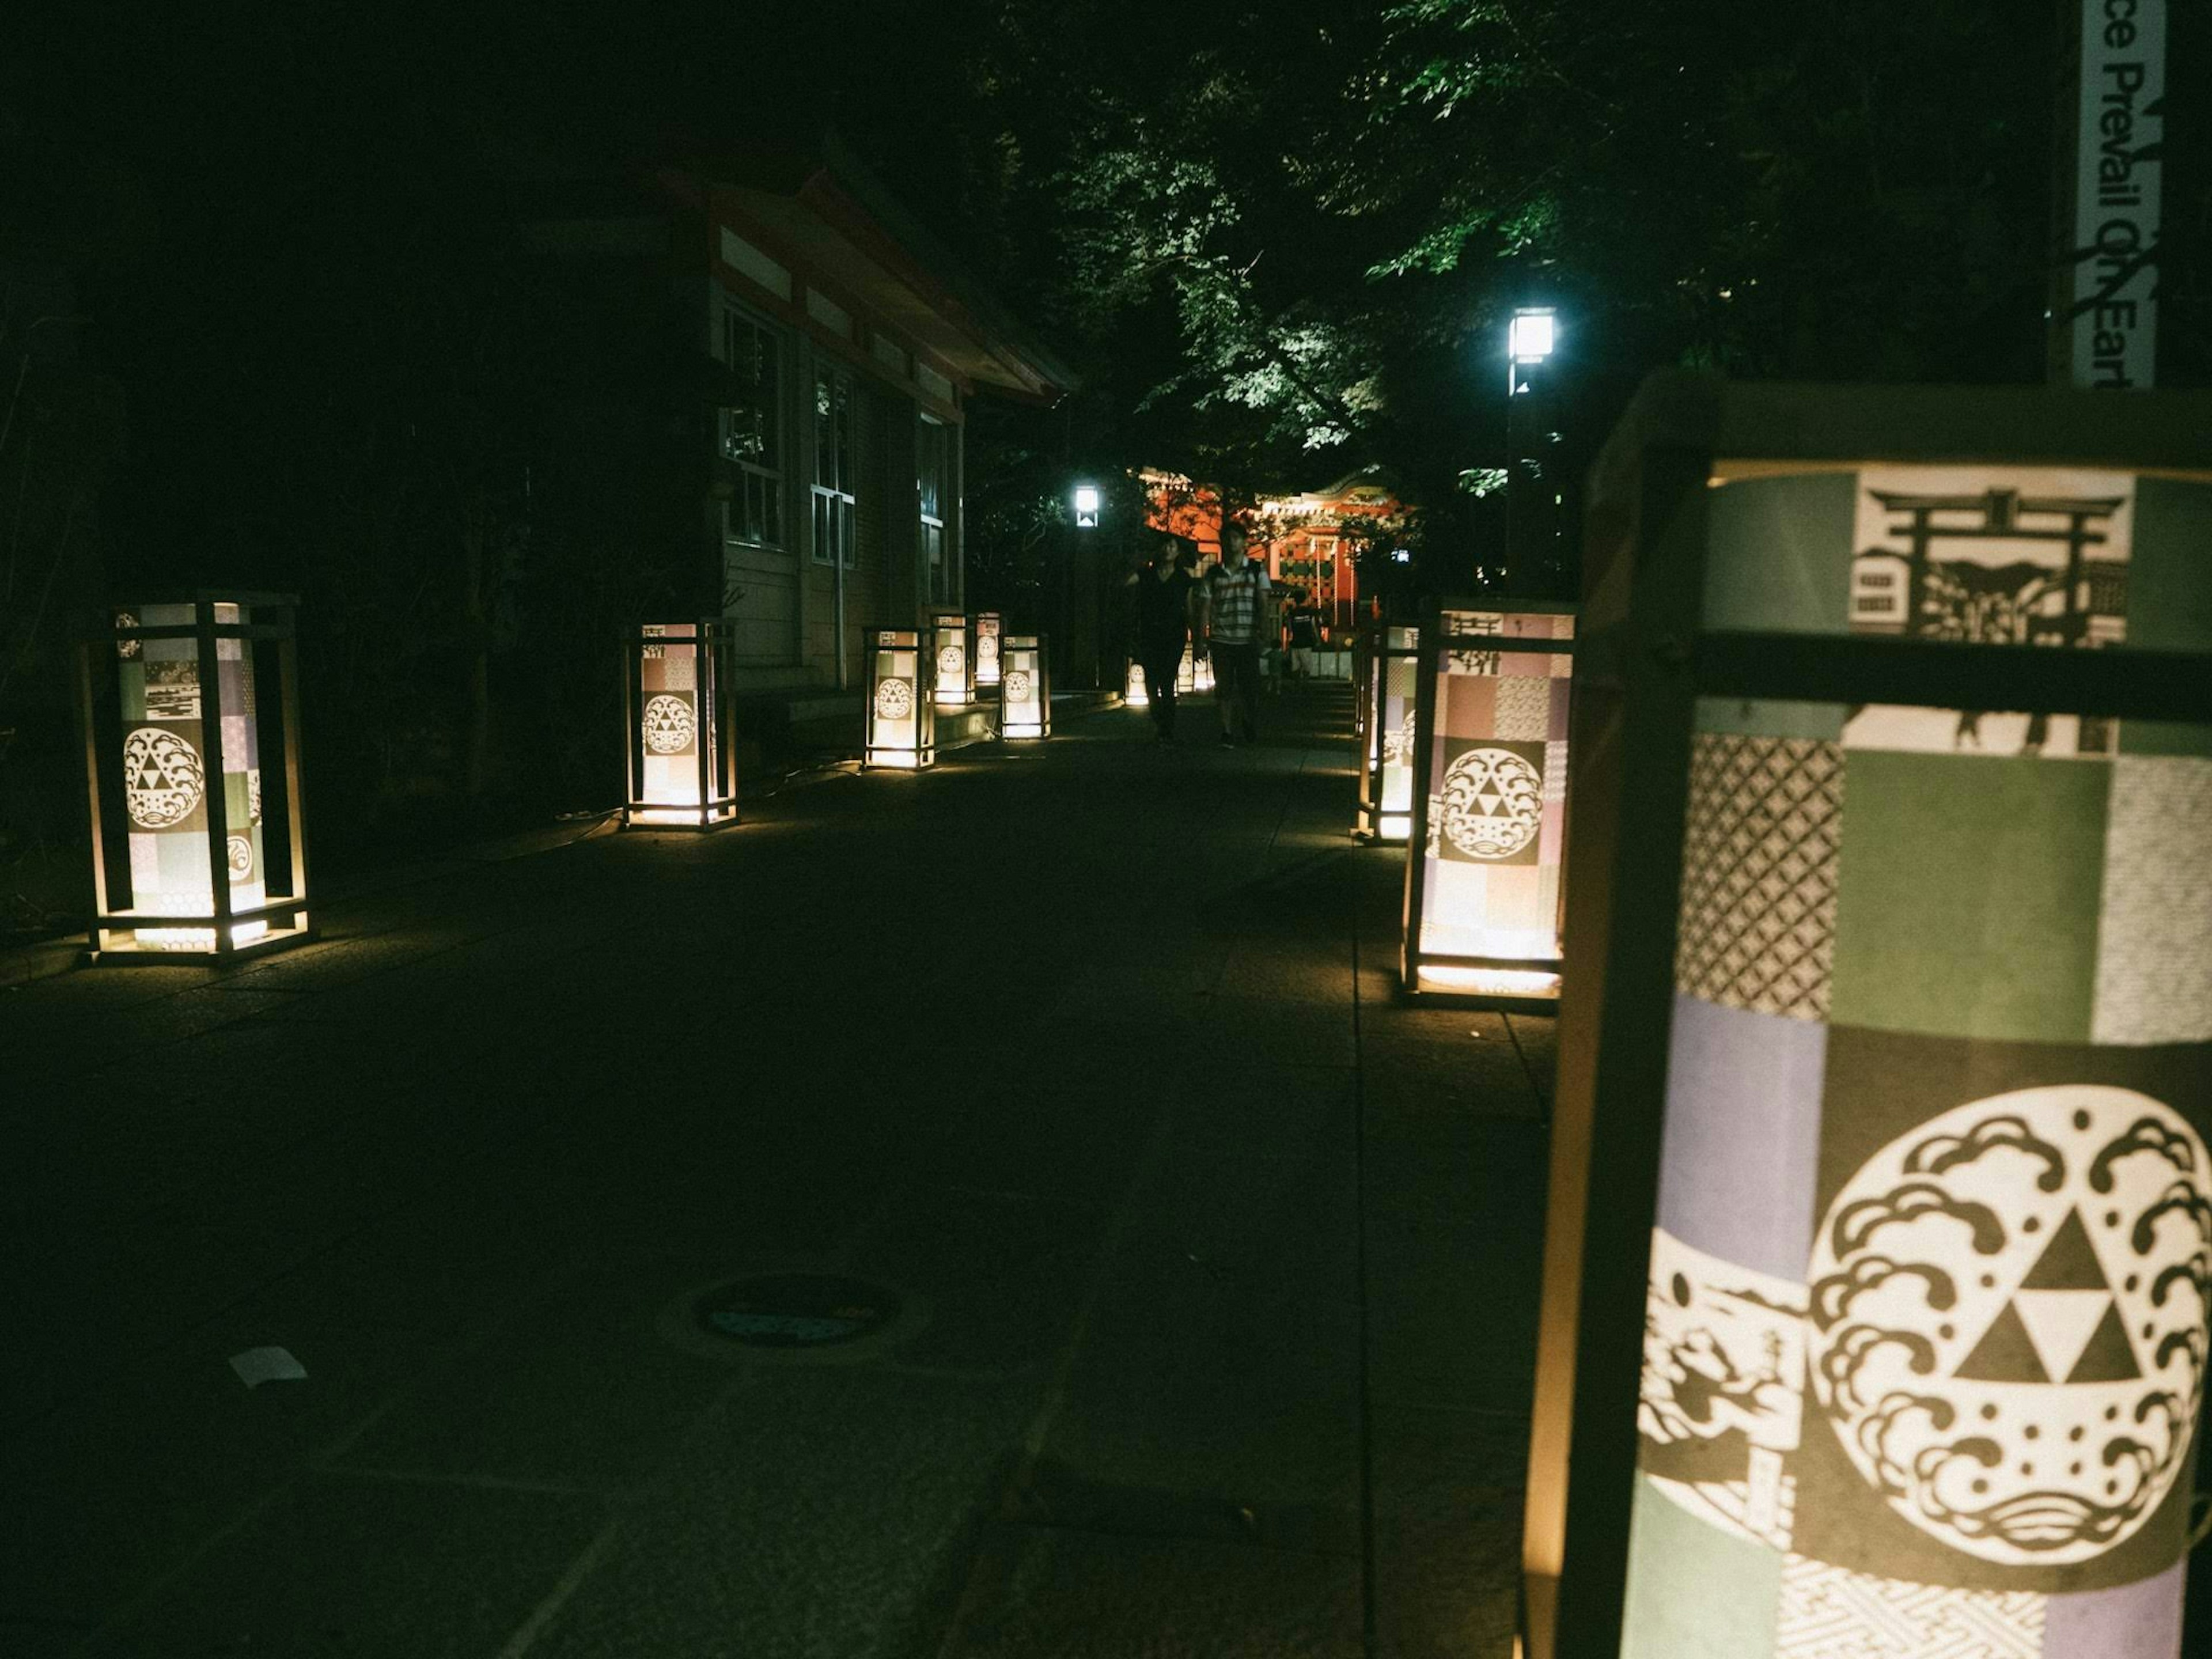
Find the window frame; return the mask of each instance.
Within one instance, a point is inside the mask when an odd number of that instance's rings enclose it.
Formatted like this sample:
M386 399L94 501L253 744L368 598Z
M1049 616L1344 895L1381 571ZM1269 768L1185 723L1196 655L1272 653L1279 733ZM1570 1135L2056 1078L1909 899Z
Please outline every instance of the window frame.
M950 547L949 517L945 509L951 483L951 426L926 411L917 411L917 506L926 581L931 604L949 605L954 602L956 586ZM933 499L929 485L935 484Z
M857 569L857 506L859 416L859 387L852 374L817 356L814 364L810 496L811 562L820 565ZM829 408L823 407L824 386L830 389ZM823 479L825 456L832 477Z
M731 436L738 409L726 405L717 411L717 448L720 457L738 470L737 487L722 504L722 532L724 542L784 553L789 547L785 496L786 412L784 406L785 342L782 331L771 322L726 297L722 307L722 358L733 376L739 374L736 336L741 328L765 346L769 377L763 411L771 466L734 453Z

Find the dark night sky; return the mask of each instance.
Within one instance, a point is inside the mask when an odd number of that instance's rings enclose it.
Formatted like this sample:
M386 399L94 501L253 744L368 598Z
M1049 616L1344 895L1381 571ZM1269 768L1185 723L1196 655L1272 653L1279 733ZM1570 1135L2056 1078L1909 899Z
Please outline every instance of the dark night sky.
M289 440L303 417L375 365L352 362L341 337L406 327L391 311L421 305L442 256L482 206L479 157L553 141L574 158L626 163L673 144L834 122L867 152L892 154L896 184L908 197L933 195L935 144L884 142L927 131L945 109L945 85L911 8L848 3L577 8L518 2L408 9L347 5L119 8L90 22L45 18L46 37L10 55L0 100L10 161L0 182L0 214L18 246L48 245L77 270L84 356L122 381L130 404L131 476L106 495L111 527L123 541L245 533L256 506L237 483L256 447ZM936 228L957 244L961 227L939 219Z

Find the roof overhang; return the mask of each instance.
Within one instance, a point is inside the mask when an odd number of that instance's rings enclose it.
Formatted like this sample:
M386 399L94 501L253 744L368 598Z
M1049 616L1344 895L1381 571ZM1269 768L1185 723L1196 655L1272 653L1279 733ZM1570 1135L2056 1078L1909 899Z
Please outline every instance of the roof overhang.
M920 223L912 218L843 147L831 137L808 152L721 158L693 165L702 179L729 191L738 207L808 264L971 383L1031 403L1051 404L1079 386L1078 375L999 304Z

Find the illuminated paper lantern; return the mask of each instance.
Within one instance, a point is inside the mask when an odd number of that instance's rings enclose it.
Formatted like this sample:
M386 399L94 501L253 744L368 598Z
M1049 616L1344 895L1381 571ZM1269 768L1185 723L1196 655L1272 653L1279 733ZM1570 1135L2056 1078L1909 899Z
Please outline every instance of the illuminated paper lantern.
M933 766L935 759L934 701L931 682L931 636L928 629L875 629L866 632L868 672L864 764L867 767L915 770Z
M1361 643L1356 739L1360 756L1354 836L1369 842L1405 842L1410 835L1413 816L1417 689L1419 671L1419 629L1409 625L1379 624Z
M295 600L288 596L240 594L135 605L81 647L79 715L86 750L96 905L89 943L99 961L221 959L311 939L298 750ZM272 818L286 833L269 836Z
M932 611L930 617L933 656L933 699L939 707L961 707L972 701L974 663L968 617L959 610Z
M1433 606L1411 647L1414 717L1409 758L1410 817L1401 970L1407 992L1538 1004L1557 1001L1561 960L1559 933L1565 866L1569 713L1575 650L1573 608L1564 605L1497 600ZM1378 717L1378 745L1390 732ZM1400 660L1385 654L1385 671Z
M1176 689L1178 695L1190 695L1197 690L1197 684L1193 645L1187 636L1176 671Z
M1000 679L1000 647L1003 630L1001 615L994 611L983 611L975 616L974 631L974 687L978 690L997 687Z
M730 661L733 635L727 621L714 617L698 622L641 623L625 634L626 827L702 830L724 827L738 822L736 783L734 684Z
M2178 1659L2212 1273L2212 398L2185 395L1731 386L1667 376L1644 388L1593 475L1576 697L1574 860L1524 1556L1529 1659L1990 1654L2023 1659Z
M1146 708L1150 701L1145 671L1141 665L1133 660L1127 664L1125 677L1124 702L1130 708Z
M1206 656L1197 658L1194 667L1193 689L1194 692L1203 693L1212 692L1215 688L1215 678L1212 660L1210 653Z
M1000 733L1006 738L1045 738L1050 737L1050 692L1047 641L1041 635L1009 635L1003 638Z

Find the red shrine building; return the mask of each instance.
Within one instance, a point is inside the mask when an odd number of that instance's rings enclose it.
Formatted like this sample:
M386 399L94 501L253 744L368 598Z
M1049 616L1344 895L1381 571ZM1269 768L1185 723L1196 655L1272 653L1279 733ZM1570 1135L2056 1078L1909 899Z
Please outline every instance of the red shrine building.
M1346 520L1396 517L1406 510L1391 491L1364 470L1349 473L1321 489L1301 495L1266 496L1237 515L1248 526L1253 544L1264 549L1271 580L1292 607L1312 608L1332 632L1352 628L1359 617L1358 576L1351 539L1344 533ZM1223 508L1220 491L1182 476L1149 469L1139 474L1151 503L1150 526L1192 538L1205 562L1218 559Z

